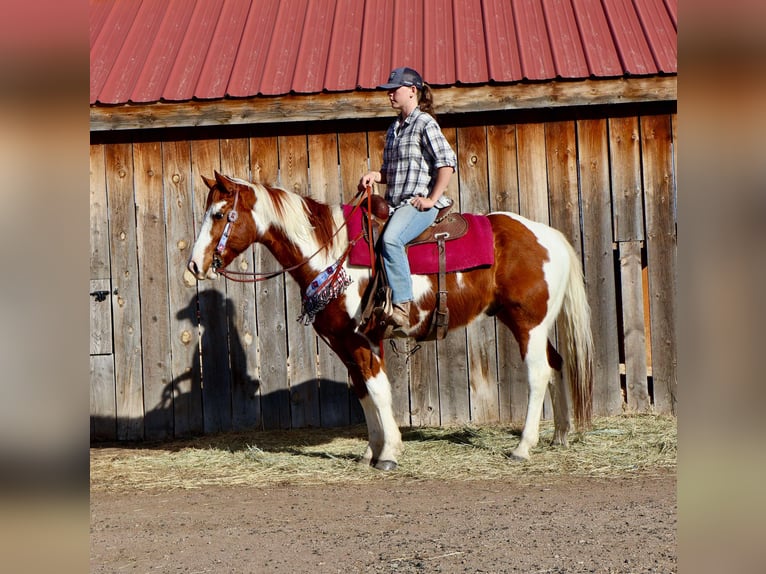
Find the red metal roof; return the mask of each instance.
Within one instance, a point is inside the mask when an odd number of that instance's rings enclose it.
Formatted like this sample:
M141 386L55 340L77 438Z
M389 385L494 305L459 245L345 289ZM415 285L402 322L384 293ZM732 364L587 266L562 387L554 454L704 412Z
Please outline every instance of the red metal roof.
M315 93L372 89L385 81L391 68L406 65L419 70L428 84L442 86L652 75L677 73L677 0L396 0L90 0L90 104L115 104Z

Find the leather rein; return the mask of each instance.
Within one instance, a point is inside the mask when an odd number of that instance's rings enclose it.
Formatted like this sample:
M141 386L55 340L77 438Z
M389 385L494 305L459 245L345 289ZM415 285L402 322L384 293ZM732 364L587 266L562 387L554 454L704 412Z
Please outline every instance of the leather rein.
M361 206L365 198L367 199L367 210L368 228L371 228L372 213L371 202L372 188L368 185L365 190L358 192L356 196L357 200L352 210L342 224L329 239L329 240L312 254L300 262L296 264L278 271L268 272L245 272L231 271L220 267L221 262L220 257L225 249L234 223L239 218L236 209L240 191L236 192L233 206L227 216L227 222L222 235L216 247L213 263L213 267L216 272L228 279L236 282L251 283L267 280L282 275L299 268L307 263L328 246L343 228L347 226L348 222L354 214ZM363 230L354 239L350 240L348 246L338 261L340 265L347 257L353 247L364 235ZM371 257L372 267L372 276L375 276L375 258ZM369 249L373 250L372 243Z

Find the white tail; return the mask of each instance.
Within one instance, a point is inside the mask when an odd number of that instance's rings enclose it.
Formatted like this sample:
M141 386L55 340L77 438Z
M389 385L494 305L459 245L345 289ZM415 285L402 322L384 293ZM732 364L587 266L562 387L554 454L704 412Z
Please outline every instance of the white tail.
M580 430L586 429L591 423L592 411L593 359L594 352L590 318L590 310L585 290L582 267L578 256L569 243L565 242L569 253L570 261L570 271L562 308L565 322L564 345L566 374L572 392L573 408L576 426Z

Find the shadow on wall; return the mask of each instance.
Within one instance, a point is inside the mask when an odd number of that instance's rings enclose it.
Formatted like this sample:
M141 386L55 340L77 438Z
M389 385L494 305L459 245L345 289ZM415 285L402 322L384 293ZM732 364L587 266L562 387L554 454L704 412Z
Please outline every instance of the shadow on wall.
M287 429L303 425L294 425L292 410L305 407L305 401L316 401L318 410L319 392L328 397L348 397L347 415L320 422L323 427L352 425L364 422L363 412L357 400L351 393L346 380L313 379L265 393L262 383L248 372L247 350L238 332L235 305L217 290L202 291L175 315L178 320L190 323L192 332L201 331L200 347L190 345L189 368L165 385L156 406L145 411L142 417L90 416L90 437L92 443L120 440L133 441L139 440L158 441L231 431Z

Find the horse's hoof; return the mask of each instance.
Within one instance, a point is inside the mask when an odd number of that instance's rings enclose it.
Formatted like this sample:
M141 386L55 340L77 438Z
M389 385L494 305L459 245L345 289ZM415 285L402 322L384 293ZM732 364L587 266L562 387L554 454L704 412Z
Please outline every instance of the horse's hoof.
M521 463L519 462L524 462L528 461L528 458L517 455L513 453L511 453L508 457L511 461Z
M395 461L386 460L382 460L377 462L374 466L375 469L382 471L391 471L396 470L398 465Z

